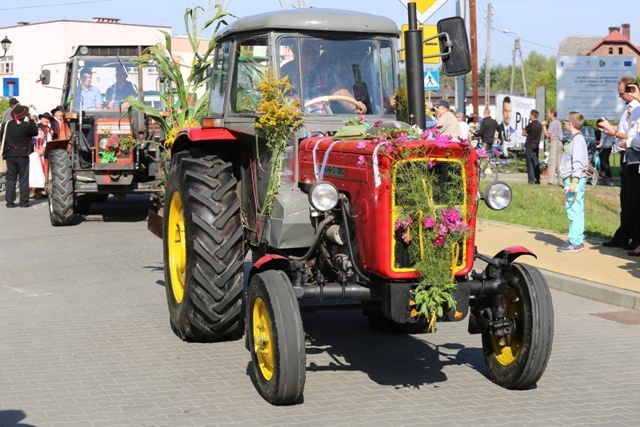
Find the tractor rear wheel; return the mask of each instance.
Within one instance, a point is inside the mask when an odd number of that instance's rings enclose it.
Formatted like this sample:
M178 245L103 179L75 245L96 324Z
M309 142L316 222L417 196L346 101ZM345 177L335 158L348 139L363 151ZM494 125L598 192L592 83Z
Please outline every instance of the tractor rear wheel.
M551 296L546 281L539 271L532 266L514 263L505 268L504 276L508 283L508 289L505 296L506 320L515 321L515 332L506 336L503 343L486 329L482 333L483 352L491 380L504 388L520 390L529 388L537 382L545 371L551 353L554 331L554 316Z
M69 225L72 219L74 206L73 183L73 174L71 158L65 149L52 150L49 154L48 178L49 194L48 201L49 205L50 221L53 226L62 226Z
M270 403L276 405L294 404L302 395L304 391L306 362L304 334L298 303L289 279L281 270L269 270L252 276L247 293L247 331L248 347L251 353L252 362L260 394Z
M232 171L232 164L215 155L210 155L199 150L177 153L174 165L167 182L165 203L163 244L165 269L165 285L172 329L181 339L200 342L216 341L229 336L233 331L239 331L242 304L244 251L243 246L243 231L240 214L240 203L237 191L238 183Z

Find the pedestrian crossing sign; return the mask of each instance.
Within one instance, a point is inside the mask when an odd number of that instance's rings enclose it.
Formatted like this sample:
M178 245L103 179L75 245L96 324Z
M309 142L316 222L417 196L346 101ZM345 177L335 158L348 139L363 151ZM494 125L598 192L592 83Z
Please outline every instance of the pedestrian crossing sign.
M424 91L434 91L439 89L439 71L433 70L424 71Z

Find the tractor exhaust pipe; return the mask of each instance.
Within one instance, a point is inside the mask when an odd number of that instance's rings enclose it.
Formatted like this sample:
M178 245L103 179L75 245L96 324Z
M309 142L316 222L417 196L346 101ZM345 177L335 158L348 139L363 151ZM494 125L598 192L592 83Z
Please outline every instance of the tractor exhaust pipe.
M423 60L422 49L422 29L418 28L417 23L416 2L408 2L408 21L409 29L405 33L406 64L407 86L408 108L409 119L411 125L416 125L423 129L426 125L425 101Z

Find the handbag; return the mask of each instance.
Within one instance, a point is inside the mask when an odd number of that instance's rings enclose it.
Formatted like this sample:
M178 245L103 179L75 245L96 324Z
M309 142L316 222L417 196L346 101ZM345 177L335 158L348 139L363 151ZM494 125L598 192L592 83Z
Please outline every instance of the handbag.
M7 172L7 167L6 160L3 155L5 143L6 135L8 124L8 122L4 124L4 130L3 134L2 143L0 147L0 174L5 175Z

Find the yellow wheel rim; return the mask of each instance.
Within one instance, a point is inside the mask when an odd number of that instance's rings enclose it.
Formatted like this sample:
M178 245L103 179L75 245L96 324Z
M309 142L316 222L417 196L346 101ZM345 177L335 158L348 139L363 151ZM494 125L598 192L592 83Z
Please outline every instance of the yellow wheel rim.
M497 362L505 366L512 364L517 357L519 352L521 343L519 334L522 331L516 331L516 334L512 334L505 337L506 343L501 344L498 337L492 336L492 346ZM505 296L505 305L507 312L507 319L512 320L520 319L522 303L513 289L509 288Z
M261 298L257 298L254 303L252 312L254 349L262 376L268 381L272 378L274 371L274 359L272 338L270 320L266 305Z
M166 236L168 248L168 265L171 281L170 285L176 302L181 303L184 297L185 283L186 259L186 240L183 207L181 198L178 192L174 192L171 198L168 213L168 223Z

